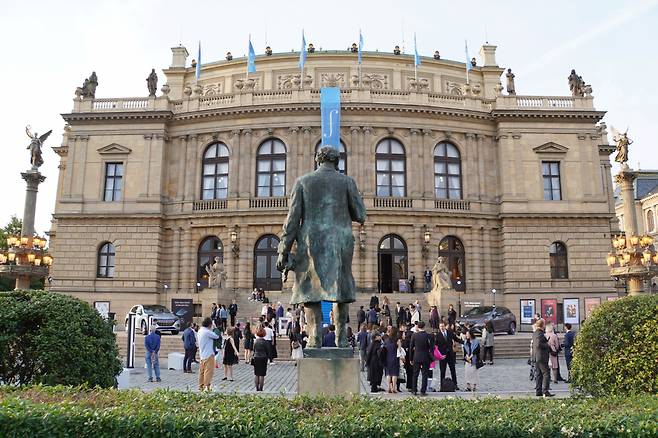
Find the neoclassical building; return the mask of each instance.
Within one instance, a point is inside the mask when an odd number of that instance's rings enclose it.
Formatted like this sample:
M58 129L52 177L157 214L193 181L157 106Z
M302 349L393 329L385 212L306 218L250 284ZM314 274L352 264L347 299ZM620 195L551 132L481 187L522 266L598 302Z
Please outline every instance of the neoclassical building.
M365 227L355 226L354 273L358 290L392 292L405 287L400 281L415 273L417 291L422 288L422 274L440 255L448 257L453 283L461 301L492 302L491 289L497 289L497 303L518 312L520 299L551 299L599 297L616 294L605 261L616 222L609 159L611 151L601 119L605 113L594 108L593 97L504 95L500 81L502 70L495 61L495 46L485 45L480 49L480 63L470 71L467 84L464 63L424 57L415 77L412 55L364 52L361 76L357 73L357 55L348 51L317 51L309 55L302 78L296 52L256 57L257 72L246 75L246 59L203 63L198 80L185 47L172 48L172 65L164 71L167 81L158 97L104 98L75 97L72 112L62 115L66 123L62 145L54 149L61 158L56 207L51 234L53 290L79 296L90 301L109 301L112 311L122 315L136 303L170 304L172 298L192 298L207 308L218 296L208 288L206 267L215 256L223 260L228 275L227 288L243 294L255 287L283 291L291 287L274 268L278 238L287 211L288 193L297 177L314 169L314 154L320 141L320 87L337 85L341 90L341 171L356 179L369 213Z

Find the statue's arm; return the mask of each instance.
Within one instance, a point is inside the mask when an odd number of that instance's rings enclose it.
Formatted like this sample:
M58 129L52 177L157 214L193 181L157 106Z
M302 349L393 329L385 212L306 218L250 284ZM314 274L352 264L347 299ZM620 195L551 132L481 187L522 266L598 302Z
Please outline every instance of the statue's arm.
M290 251L297 237L303 212L303 189L298 179L294 185L291 196L291 203L287 217L283 227L281 238L278 249L279 254L288 254Z
M365 223L366 217L366 209L362 198L359 192L355 182L350 178L348 186L348 203L350 214L352 220L361 224Z

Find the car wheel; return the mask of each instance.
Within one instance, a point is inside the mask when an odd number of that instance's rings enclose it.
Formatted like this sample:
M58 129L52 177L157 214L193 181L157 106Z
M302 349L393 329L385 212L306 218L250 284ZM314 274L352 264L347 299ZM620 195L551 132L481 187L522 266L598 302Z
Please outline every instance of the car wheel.
M507 333L510 335L511 335L515 334L516 330L516 323L514 322L510 322Z
M142 321L141 326L141 330L143 335L147 335L148 333L148 331L147 326L145 321Z
M178 335L179 333L179 331L178 330L174 330L173 332L172 330L172 335Z

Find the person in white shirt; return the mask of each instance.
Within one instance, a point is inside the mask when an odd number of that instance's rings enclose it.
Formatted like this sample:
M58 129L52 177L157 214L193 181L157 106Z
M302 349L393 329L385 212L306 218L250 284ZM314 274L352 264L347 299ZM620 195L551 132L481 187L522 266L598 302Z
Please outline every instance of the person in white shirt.
M268 344L269 346L269 359L270 363L273 363L274 353L273 351L275 347L274 341L274 337L275 335L274 331L266 321L262 324L266 332L264 339Z
M215 334L212 330L214 323L210 317L206 317L203 321L198 333L199 352L201 361L199 368L199 388L201 391L210 390L212 378L214 373L215 363L215 354L213 346L213 340L219 339L219 335Z
M417 306L412 304L410 307L411 313L411 324L415 325L419 320L420 322L420 316L419 309Z

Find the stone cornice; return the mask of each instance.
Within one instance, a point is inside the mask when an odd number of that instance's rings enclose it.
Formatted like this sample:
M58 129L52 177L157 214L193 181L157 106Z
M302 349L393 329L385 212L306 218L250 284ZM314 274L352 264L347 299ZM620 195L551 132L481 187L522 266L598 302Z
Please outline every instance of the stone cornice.
M557 119L578 119L593 120L596 122L600 121L606 113L605 111L579 110L569 111L561 110L557 111L545 110L522 110L518 109L512 110L502 110L496 109L491 111L491 119L498 121L512 121L520 119L534 118Z
M94 112L72 113L65 113L61 115L66 122L91 121L108 121L131 120L160 120L165 121L171 119L174 113L170 111L150 111L132 111L110 112Z

